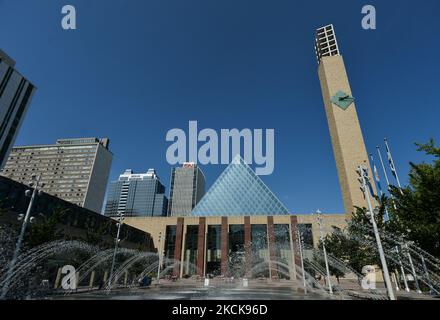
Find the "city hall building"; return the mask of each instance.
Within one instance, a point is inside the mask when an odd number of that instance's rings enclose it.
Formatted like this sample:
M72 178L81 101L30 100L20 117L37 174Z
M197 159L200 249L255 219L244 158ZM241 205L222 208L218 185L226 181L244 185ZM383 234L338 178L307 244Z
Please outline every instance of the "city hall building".
M132 217L126 219L126 223L151 234L164 261L173 261L171 273L177 277L219 275L225 276L270 277L296 278L296 268L300 263L299 247L306 252L319 244L320 230L315 216L306 214L292 214L242 159L237 156L193 209L191 215L156 218L146 218ZM367 207L367 201L359 183L357 169L362 165L371 173L371 168L359 120L357 114L355 102L337 40L333 25L328 25L316 30L315 47L319 77L322 93L345 212L340 214L323 214L322 225L325 234L335 228L344 229L356 207ZM304 245L299 246L299 234ZM376 193L374 182L370 187Z
M315 215L290 215L288 210L246 163L238 155L224 171L193 210L191 216L170 217L126 217L125 223L151 235L157 248L164 260L164 267L169 266L169 273L176 277L204 276L223 276L287 278L297 278L294 266L299 264L299 248L298 235L300 234L303 240L302 248L306 250L315 247L319 241L319 233ZM328 230L335 227L343 229L345 225L345 215L324 215L323 229Z
M258 216L184 217L132 217L126 218L125 223L150 234L156 247L164 258L174 264L170 273L176 277L197 276L203 277L211 275L216 276L235 276L285 278L296 278L294 264L300 265L299 246L297 232L299 230L303 239L303 249L307 251L319 244L319 228L316 222L316 217L309 215L281 215L277 216ZM323 228L329 230L334 227L342 229L346 226L345 215L341 214L323 215Z

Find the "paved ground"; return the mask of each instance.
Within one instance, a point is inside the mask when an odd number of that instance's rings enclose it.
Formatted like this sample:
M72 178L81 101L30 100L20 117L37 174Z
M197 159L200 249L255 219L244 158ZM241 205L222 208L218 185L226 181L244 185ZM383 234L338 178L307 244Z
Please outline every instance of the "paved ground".
M105 290L94 290L89 292L75 293L53 297L53 299L98 300L106 299L115 300L319 300L332 298L322 292L314 292L310 291L306 294L292 282L285 282L263 283L254 282L249 283L249 287L245 287L240 283L216 283L206 288L202 282L186 281L181 282L171 283L166 282L159 285L154 285L148 288L126 288L114 289L110 293Z
M211 280L210 285L205 287L203 281L199 280L182 279L176 282L171 282L162 279L160 285L153 284L151 287L145 288L134 287L130 288L123 287L114 289L110 292L96 289L92 290L84 288L79 289L76 293L72 293L68 295L61 293L56 296L52 296L51 299L62 300L326 300L331 299L335 300L360 299L386 299L386 290L379 290L377 295L373 296L361 291L352 289L351 288L342 295L339 292L332 296L322 290L309 290L305 294L300 283L282 280L272 281L261 281L255 280L249 281L248 287L243 287L242 281L228 282L216 280ZM426 294L421 295L414 292L407 293L401 291L396 294L399 300L438 300L438 297L431 296Z

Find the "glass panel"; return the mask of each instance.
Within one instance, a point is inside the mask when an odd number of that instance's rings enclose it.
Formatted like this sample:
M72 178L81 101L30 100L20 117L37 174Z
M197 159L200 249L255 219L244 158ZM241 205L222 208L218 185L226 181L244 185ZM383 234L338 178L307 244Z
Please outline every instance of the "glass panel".
M206 272L207 276L215 276L220 275L221 271L221 225L209 225L207 229L207 235L206 268Z
M290 272L293 266L292 261L292 255L290 243L290 228L288 224L275 224L274 227L275 249L276 261L276 266L279 279L280 278L290 279Z
M252 277L262 277L269 278L269 257L267 235L267 225L262 224L260 225L251 225L251 238L252 258L252 262L251 269Z
M245 257L244 234L244 225L229 225L229 258L228 275L236 278L245 276Z
M175 253L176 232L176 227L177 226L173 225L171 226L167 226L166 229L166 234L164 252L166 258L169 259L174 259Z
M307 250L312 250L313 248L313 239L312 224L298 224L298 229L300 232L303 239L304 245L304 249Z
M199 225L188 225L185 240L184 262L183 271L183 276L188 277L196 274L197 270L196 263L197 265L198 233Z

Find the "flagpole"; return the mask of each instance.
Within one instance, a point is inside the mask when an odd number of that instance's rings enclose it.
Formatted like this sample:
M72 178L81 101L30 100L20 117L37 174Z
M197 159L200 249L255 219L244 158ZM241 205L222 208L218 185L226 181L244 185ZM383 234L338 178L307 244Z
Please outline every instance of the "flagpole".
M379 201L382 205L382 198L384 194L381 186L379 174L374 160L373 154L370 154L371 163L373 168L373 171L374 179L378 188L380 193L380 197ZM385 222L389 220L389 214L387 210L386 206L384 206L385 212L384 220Z
M390 160L394 169L394 174L397 181L398 186L400 190L402 189L398 175L397 171L392 155L389 147L387 138L384 138L385 143Z
M381 153L380 148L379 146L376 146L377 152L378 153L381 164L383 170L387 185L387 190L390 191L390 184L388 176L386 170ZM390 193L392 200L394 209L397 209L394 199L394 196L391 194Z
M388 188L388 191L390 191L390 185L388 177L383 160L379 146L376 147L380 160L381 164L386 180ZM399 256L398 262L400 266L404 283L405 285L405 289L408 293L409 291L408 285L407 283L405 271L401 260ZM394 198L393 194L390 193L394 209L397 210L397 207ZM387 151L391 156L391 154L388 147L387 140L385 137L385 142L387 147ZM399 249L397 245L396 244L395 249L398 254ZM395 167L393 162L393 164L394 170L397 178L397 174ZM397 179L398 183L400 184L398 177ZM400 192L402 192L401 190L400 188Z
M380 148L379 146L376 146L377 151L380 159L381 165L383 170L387 185L389 191L390 185L388 175L387 175L383 160L381 153Z

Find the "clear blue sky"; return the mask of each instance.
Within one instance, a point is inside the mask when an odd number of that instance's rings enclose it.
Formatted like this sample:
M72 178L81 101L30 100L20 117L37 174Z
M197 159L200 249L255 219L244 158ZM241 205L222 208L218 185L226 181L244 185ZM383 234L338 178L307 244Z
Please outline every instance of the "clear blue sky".
M370 1L212 0L63 0L0 0L0 47L17 61L17 68L36 85L38 89L17 140L16 145L52 143L58 138L81 137L109 137L114 158L110 179L115 179L126 167L142 173L154 167L169 190L170 166L166 163L165 153L169 144L165 140L166 132L172 128L186 128L189 120L198 120L200 128L275 128L275 173L262 178L293 213L311 212L319 208L325 212L342 212L343 208L318 78L314 50L314 32L317 27L333 22L348 72L367 146L372 152L386 135L390 140L397 168L405 183L410 161L430 160L415 151L414 142L423 142L432 137L440 141L439 124L440 72L438 31L439 1ZM61 6L72 3L77 9L78 31L61 30ZM378 16L377 31L366 31L361 28L361 9L364 4L375 4ZM209 187L225 167L218 165L203 168Z

